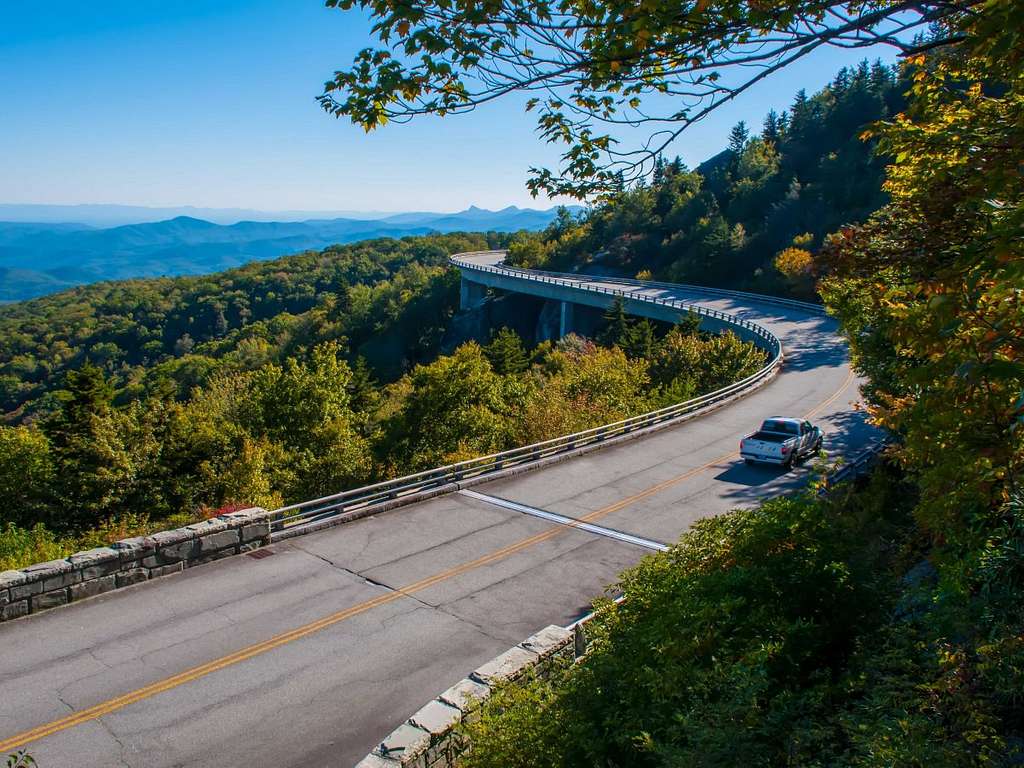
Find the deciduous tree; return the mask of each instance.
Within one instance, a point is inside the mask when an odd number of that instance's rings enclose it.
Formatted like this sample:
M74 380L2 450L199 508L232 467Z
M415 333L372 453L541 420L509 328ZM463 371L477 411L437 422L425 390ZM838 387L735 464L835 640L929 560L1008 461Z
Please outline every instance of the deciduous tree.
M785 0L757 4L742 0L688 0L682 3L637 3L632 0L602 0L586 3L544 0L505 0L499 3L466 2L454 4L437 0L415 4L386 0L327 0L327 6L368 11L381 46L360 51L349 68L338 71L327 83L319 102L327 112L369 129L422 116L458 114L519 91L528 95L526 110L537 112L541 137L566 146L560 170L534 169L529 185L532 191L583 196L596 192L611 192L653 170L658 158L683 130L777 71L826 45L857 48L883 44L907 53L920 45L917 35L978 5L981 0L931 0L911 3L888 0L864 2ZM640 124L652 129L640 146L623 146L614 134L618 126ZM926 44L936 46L948 41L941 35Z

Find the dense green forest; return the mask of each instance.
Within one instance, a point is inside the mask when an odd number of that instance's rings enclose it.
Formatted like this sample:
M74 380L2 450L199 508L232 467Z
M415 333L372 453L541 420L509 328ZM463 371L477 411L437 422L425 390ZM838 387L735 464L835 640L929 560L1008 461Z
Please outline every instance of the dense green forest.
M811 253L842 225L861 221L887 201L882 186L885 162L872 143L860 140L865 126L902 110L907 83L894 68L864 62L855 68L842 68L828 87L809 97L801 90L787 111L768 113L760 131L751 132L742 122L731 131L728 149L691 172L678 160L657 162L651 181L616 190L577 218L564 213L542 233L519 233L511 243L510 258L515 264L561 269L603 269L632 276L639 273L670 281L721 286L809 298L815 297L810 273Z
M200 519L236 505L273 507L408 472L585 429L714 389L753 373L765 363L764 353L732 335L704 335L691 317L675 328L629 319L616 304L596 342L574 336L532 347L507 328L498 329L486 345L465 342L450 355L439 355L439 343L458 300L458 272L445 266L448 253L501 244L480 234L373 241L283 259L206 277L101 284L3 309L8 373L15 424L0 427L0 491L9 500L0 519L0 568L58 557L123 536Z
M391 380L414 363L432 359L457 301L457 275L446 270L449 253L501 246L506 236L456 234L366 241L249 265L213 275L97 283L51 296L0 307L0 407L9 422L58 408L65 375L88 362L101 368L115 390L116 403L127 403L170 387L182 398L217 371L252 370L268 362L280 362L321 342L338 341L353 361L358 354L379 360L378 373Z

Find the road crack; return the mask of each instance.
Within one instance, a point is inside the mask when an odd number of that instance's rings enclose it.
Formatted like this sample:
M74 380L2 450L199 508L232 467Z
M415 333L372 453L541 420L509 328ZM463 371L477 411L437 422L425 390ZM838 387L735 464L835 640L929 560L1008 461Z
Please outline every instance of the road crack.
M506 642L507 638L497 636L493 634L485 627L444 608L440 605L430 603L418 597L414 594L368 577L361 573L341 565L324 556L306 549L294 543L295 548L321 560L337 570L359 579L370 585L400 594L422 607L445 615L471 626L482 634L497 641ZM382 620L382 629L384 627L388 620Z

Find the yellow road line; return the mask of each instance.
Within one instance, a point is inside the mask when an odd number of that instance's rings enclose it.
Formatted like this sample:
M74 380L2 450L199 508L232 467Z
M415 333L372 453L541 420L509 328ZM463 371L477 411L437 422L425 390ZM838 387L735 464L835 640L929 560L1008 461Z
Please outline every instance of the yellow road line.
M818 413L822 410L830 405L844 393L855 375L852 367L848 372L843 383L837 391L830 397L805 414L803 418L810 418Z
M575 526L571 525L558 525L552 528L482 556L312 622L172 676L0 741L0 754L23 747L45 737L112 713L129 705L177 687L312 634L343 621L426 589L439 583L505 558L558 535ZM738 452L731 452L579 518L578 523L591 522L682 482L722 462L735 457ZM806 415L811 415L826 407L841 395L853 377L852 370L837 392Z

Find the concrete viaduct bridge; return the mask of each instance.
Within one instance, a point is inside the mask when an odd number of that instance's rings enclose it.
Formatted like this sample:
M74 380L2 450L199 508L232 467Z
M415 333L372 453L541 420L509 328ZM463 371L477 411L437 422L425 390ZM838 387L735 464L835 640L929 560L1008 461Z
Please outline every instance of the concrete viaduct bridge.
M805 304L700 288L515 270L501 265L502 254L493 252L452 258L465 275L464 302L480 301L484 287L523 292L562 302L562 331L574 328L577 307L603 308L621 295L630 313L671 321L688 308L702 315L704 328L728 326L772 351L773 362L755 378L725 392L595 430L265 513L261 523L272 531L269 545L158 579L162 571L139 568L141 583L0 624L0 755L27 747L42 766L351 766L418 707L483 662L549 624L569 625L623 568L675 538L695 520L798 488L808 473L745 466L736 454L738 438L769 414L813 417L826 430L826 446L833 455L852 453L872 434L855 407L859 389L834 321ZM75 587L34 586L17 574L0 574L0 605L33 604ZM215 521L216 532L176 531L159 540L154 557L197 547L242 528ZM48 578L87 580L88 571L59 570Z
M618 299L622 300L627 314L670 323L675 323L686 309L681 310L679 305L683 303L701 316L702 329L714 332L730 330L745 340L765 346L765 337L753 329L735 322L737 316L705 305L702 301L713 295L737 297L736 293L699 287L615 278L587 276L519 269L504 265L504 250L456 255L451 261L462 271L460 295L460 308L467 311L481 304L487 297L489 288L511 293L524 293L558 303L559 313L558 338L574 331L588 336L599 324L604 311ZM772 297L758 297L764 302L817 314L822 311L816 305Z

